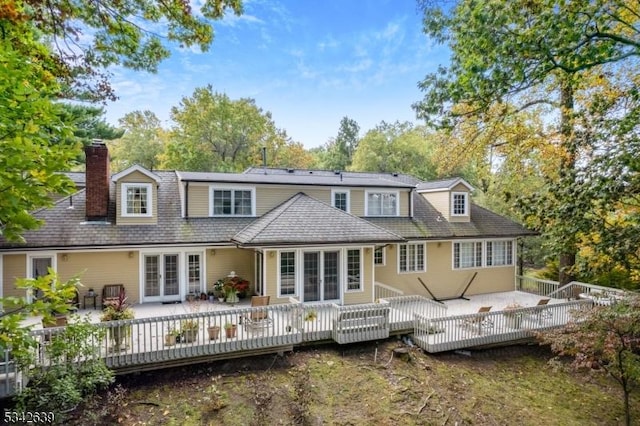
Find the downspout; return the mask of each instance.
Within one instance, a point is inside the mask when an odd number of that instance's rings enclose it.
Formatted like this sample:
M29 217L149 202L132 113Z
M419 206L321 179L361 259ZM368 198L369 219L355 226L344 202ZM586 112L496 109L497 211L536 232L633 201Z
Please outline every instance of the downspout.
M410 190L408 203L409 205L409 215L412 219L414 217L413 206L413 194L415 190L415 188L413 188Z
M185 184L185 202L184 206L185 210L185 218L187 219L189 218L188 207L188 203L189 197L188 193L189 187L189 182L188 180Z

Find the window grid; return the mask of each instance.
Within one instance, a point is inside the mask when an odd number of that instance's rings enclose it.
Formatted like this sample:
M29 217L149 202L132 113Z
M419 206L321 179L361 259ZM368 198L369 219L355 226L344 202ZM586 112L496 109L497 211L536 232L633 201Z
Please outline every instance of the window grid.
M478 267L482 267L482 242L465 242L461 243L454 243L454 268L457 269Z
M399 246L399 266L400 272L421 272L425 270L424 255L424 244L420 243L411 243L407 244L403 244Z
M508 266L513 265L513 241L488 241L486 251L487 260L486 262L487 266Z
M344 211L348 211L347 200L347 193L345 192L335 192L334 195L334 207Z
M360 249L348 249L347 252L347 290L360 290L361 288L360 253Z
M295 295L295 252L280 252L280 295Z
M385 264L384 257L384 247L379 247L375 249L374 254L374 264L377 265L383 265Z
M381 192L377 193L367 193L367 216L397 216L397 194L393 193L384 193Z
M137 186L130 186L126 188L127 193L126 198L127 201L126 206L126 210L127 214L132 215L144 215L148 214L148 191L147 187Z
M199 293L201 288L200 283L201 278L200 265L200 255L196 254L188 254L188 289L189 293Z
M213 215L227 215L250 216L252 215L252 190L230 190L214 189L212 197L213 209Z
M461 193L453 193L453 215L467 215L467 194Z

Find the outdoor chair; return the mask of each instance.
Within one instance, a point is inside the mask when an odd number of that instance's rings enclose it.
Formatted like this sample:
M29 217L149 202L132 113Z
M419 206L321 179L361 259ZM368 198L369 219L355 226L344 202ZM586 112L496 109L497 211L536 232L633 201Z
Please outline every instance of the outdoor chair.
M478 329L480 335L482 328L493 328L494 324L492 319L485 314L491 311L492 306L484 306L479 308L477 316L463 320L462 325L469 327L474 327Z
M543 319L550 319L552 316L552 312L544 308L534 310L536 311L529 315L532 316L540 325ZM535 306L538 307L543 306L547 306L551 299L540 299Z
M251 308L259 308L257 309L252 309L250 313L243 317L243 323L245 330L250 330L263 329L272 325L272 321L268 316L268 312L265 307L269 305L270 296L252 296L251 301Z
M109 305L118 303L121 293L124 295L125 290L123 284L112 284L103 286L102 295L102 309Z

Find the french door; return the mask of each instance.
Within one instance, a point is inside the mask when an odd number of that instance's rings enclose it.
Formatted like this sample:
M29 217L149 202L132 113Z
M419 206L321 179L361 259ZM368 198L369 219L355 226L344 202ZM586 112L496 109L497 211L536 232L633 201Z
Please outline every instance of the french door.
M303 302L338 300L340 296L340 251L305 251L303 254Z
M144 297L145 301L151 301L156 300L161 301L180 300L180 275L179 254L152 254L148 255L144 255Z

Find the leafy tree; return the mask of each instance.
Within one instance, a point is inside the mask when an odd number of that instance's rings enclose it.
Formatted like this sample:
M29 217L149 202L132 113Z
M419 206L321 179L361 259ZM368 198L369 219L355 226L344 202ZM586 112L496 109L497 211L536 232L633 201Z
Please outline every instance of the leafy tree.
M25 46L45 57L49 54L48 48L38 43L28 25L9 26L0 19L0 94L0 181L0 236L6 240L22 240L22 231L34 229L41 223L28 212L52 205L51 194L68 194L73 188L72 182L56 172L67 168L79 154L79 145L74 142L72 128L63 120L64 114L62 106L54 101L59 90L55 77L47 68L45 61L34 61L22 51Z
M412 123L404 122L387 123L383 121L372 130L368 131L360 141L354 155L350 169L356 171L397 172L407 173L426 180L435 178L435 168L431 155L432 147L430 140L431 136L424 127L413 127Z
M241 0L206 0L196 12L188 2L141 1L125 2L116 0L80 1L72 2L57 0L46 2L34 0L18 0L3 4L2 20L9 25L27 22L39 31L43 42L53 47L46 55L50 71L65 85L64 93L69 97L97 100L107 98L116 99L109 82L108 67L118 65L137 70L156 71L158 63L169 56L169 49L162 44L165 40L186 47L196 45L205 51L212 42L214 32L208 20L222 18L228 9L239 15L242 11ZM35 57L34 51L27 45L22 45L25 56Z
M495 117L505 117L534 107L554 120L555 134L550 135L558 147L558 177L547 176L547 191L537 199L538 213L544 213L547 220L539 223L540 229L550 235L560 259L560 282L570 281L578 244L576 230L584 222L579 208L567 208L566 202L576 190L576 166L591 141L581 130L580 109L575 95L583 86L585 73L600 69L607 64L621 62L640 53L640 39L637 25L640 9L627 1L535 0L475 2L470 0L462 0L453 7L441 7L432 2L423 2L425 32L441 43L448 43L452 51L450 64L427 76L420 86L425 92L424 100L415 105L419 115L431 124L455 129L462 120L477 119L479 129L488 129L497 121L485 120L487 111L502 109Z
M62 103L62 108L65 113L63 117L63 121L71 124L75 127L74 134L85 146L91 143L92 139L109 140L121 138L125 130L114 127L106 122L104 116L105 113L104 108L93 106Z
M112 142L112 164L116 170L122 170L134 164L138 164L150 170L156 169L160 163L161 159L161 155L167 142L167 133L162 127L160 121L153 112L147 110L143 111L136 111L128 113L123 117L118 120L121 127L125 134L119 139Z
M323 168L330 170L347 170L352 162L354 154L358 146L359 138L359 132L360 128L356 121L345 116L342 118L337 136L327 144L326 151L326 156L324 160Z
M184 97L178 107L172 107L171 116L176 125L166 152L166 167L196 171L239 171L252 164L255 159L261 157L261 147L266 145L278 137L278 131L275 127L270 114L257 107L253 99L244 98L237 100L232 100L225 94L214 92L211 85L204 88L197 88L191 97Z
M616 304L575 312L575 321L571 322L564 327L546 332L539 336L542 343L550 345L552 350L560 356L568 356L573 358L572 365L577 368L601 368L614 378L619 385L623 393L623 400L626 424L631 425L629 398L634 385L640 383L640 295L629 294L626 298Z

